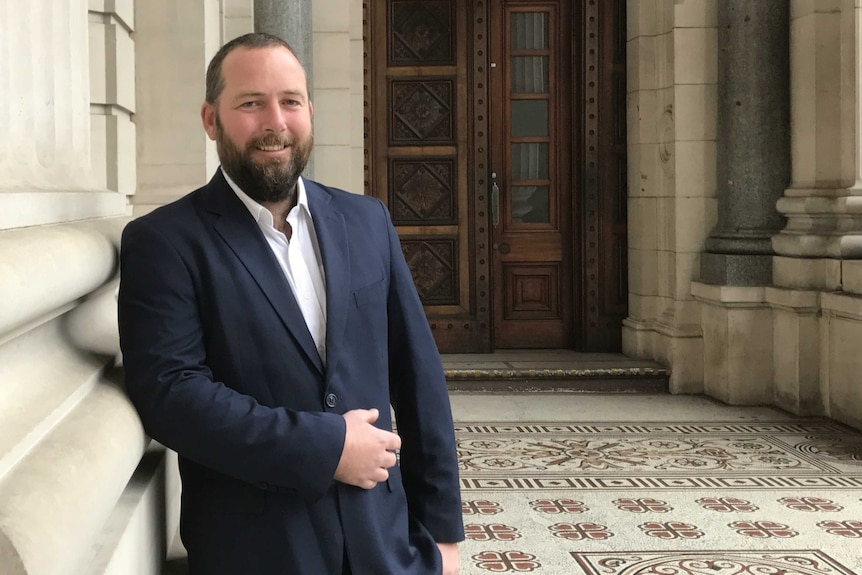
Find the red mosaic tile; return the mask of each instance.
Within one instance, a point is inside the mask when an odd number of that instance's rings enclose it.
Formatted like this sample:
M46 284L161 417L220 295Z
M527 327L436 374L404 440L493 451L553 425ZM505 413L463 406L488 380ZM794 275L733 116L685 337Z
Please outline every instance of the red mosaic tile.
M846 521L824 521L817 523L817 526L830 534L848 538L862 539L862 521L852 520Z
M552 499L535 500L530 502L530 505L535 511L548 514L575 513L584 513L590 509L582 502L570 499L550 500Z
M779 503L792 510L810 512L834 512L841 511L845 508L831 500L815 497L786 497L778 500Z
M648 498L641 499L617 499L612 502L621 510L635 513L642 513L651 512L664 513L674 510L664 501Z
M556 523L548 528L555 537L576 541L589 540L603 540L611 538L615 535L605 526L593 523L579 523L575 524L567 523Z
M513 551L486 551L473 556L472 559L476 567L483 570L493 572L531 572L541 568L541 563L536 560L536 556L525 552L511 550Z
M788 526L780 523L768 521L757 521L753 522L739 521L728 524L729 526L740 534L748 537L757 538L791 538L800 535L797 531L793 530Z
M517 528L502 524L470 524L465 526L465 533L467 538L473 541L512 541L522 537Z
M665 523L653 522L648 522L638 526L647 536L663 539L698 539L704 536L704 532L700 530L697 526L681 522L669 522Z
M462 514L467 515L491 515L503 512L503 509L499 503L486 500L464 500L462 503Z
M751 512L759 509L757 506L746 500L729 497L724 498L701 498L696 501L701 507L707 510L719 512Z

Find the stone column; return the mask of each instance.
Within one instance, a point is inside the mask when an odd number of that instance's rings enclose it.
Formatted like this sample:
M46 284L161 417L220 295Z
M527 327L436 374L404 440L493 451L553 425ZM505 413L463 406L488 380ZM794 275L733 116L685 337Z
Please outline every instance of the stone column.
M268 33L281 37L289 43L305 68L310 92L313 85L312 78L313 65L312 12L312 0L254 0L254 31ZM314 175L313 154L303 174L310 178Z
M717 171L718 223L706 242L706 250L701 259L701 280L707 283L725 285L766 285L772 281L772 236L781 229L782 219L774 207L790 180L789 5L785 0L724 0L718 3L719 90L718 103L718 162Z
M775 268L779 285L832 290L846 287L846 277L842 277L840 260L862 260L862 98L862 9L852 0L841 0L839 11L818 4L799 13L794 22L794 49L800 56L794 61L794 85L792 89L794 100L794 153L793 182L778 203L778 210L787 217L787 225L772 241L777 255Z

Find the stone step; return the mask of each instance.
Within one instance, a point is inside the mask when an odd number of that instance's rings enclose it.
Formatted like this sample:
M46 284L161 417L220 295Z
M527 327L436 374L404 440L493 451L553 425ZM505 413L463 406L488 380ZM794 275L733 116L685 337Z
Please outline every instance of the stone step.
M450 391L501 392L564 392L623 393L667 393L670 370L666 367L654 362L629 358L621 354L596 354L580 353L567 350L521 350L482 354L446 354L442 356L444 369Z

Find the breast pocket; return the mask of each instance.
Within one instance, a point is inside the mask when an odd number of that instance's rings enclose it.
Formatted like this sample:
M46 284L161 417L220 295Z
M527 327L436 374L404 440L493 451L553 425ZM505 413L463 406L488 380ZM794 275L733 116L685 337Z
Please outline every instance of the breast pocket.
M372 305L385 305L386 298L385 285L385 278L376 282L359 288L354 290L353 294L355 305L360 308Z

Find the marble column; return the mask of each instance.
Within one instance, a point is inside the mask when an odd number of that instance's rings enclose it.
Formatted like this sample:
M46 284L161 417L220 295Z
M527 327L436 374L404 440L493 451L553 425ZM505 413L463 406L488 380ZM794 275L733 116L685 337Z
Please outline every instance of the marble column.
M771 238L781 228L782 218L774 207L790 181L791 159L790 143L789 6L785 0L724 0L718 4L718 85L718 162L717 173L718 223L706 242L706 251L701 258L701 280L707 283L725 285L764 285L771 282L772 247Z
M289 43L305 68L310 92L313 85L312 77L313 67L312 0L254 0L254 31L268 33L281 37ZM308 177L313 177L313 153L303 174Z

